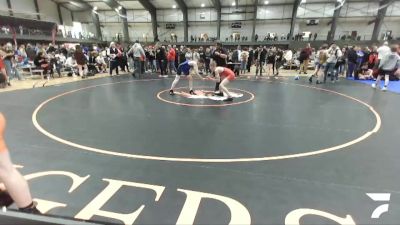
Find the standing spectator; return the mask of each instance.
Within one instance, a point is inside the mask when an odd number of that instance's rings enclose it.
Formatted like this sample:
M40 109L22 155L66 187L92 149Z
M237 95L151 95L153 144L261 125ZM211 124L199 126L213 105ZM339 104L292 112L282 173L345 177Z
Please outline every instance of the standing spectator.
M320 75L321 73L324 74L326 66L326 64L328 57L327 51L328 47L325 43L318 52L318 68L315 74L316 74L317 79L316 84L320 84L321 80L321 76ZM312 83L312 79L308 81L310 81L310 83Z
M148 61L149 59L149 64L151 72L156 72L157 70L157 68L155 58L156 58L155 56L154 47L151 46L151 48L150 46L148 51L149 53Z
M168 53L167 57L168 63L168 69L170 74L172 75L172 71L177 72L175 64L175 60L176 54L175 49L170 45L168 45Z
M246 71L246 67L248 62L249 57L249 53L247 48L245 47L241 53L240 58L241 62L241 66L240 70L243 75Z
M286 61L286 65L289 66L289 70L291 70L292 66L293 56L293 51L289 49L287 51L286 49L284 56L284 60Z
M308 43L305 48L301 50L299 59L301 63L299 73L300 75L302 71L303 72L305 73L303 74L307 74L307 71L311 54L312 54L312 50L310 44Z
M386 40L383 45L377 49L378 55L378 59L381 60L386 56L390 54L391 54L391 50L389 46L388 47L388 43Z
M109 74L111 76L113 76L113 71L115 68L116 72L116 75L119 75L118 66L119 66L118 59L119 50L116 47L115 43L113 42L111 42L110 45L110 47L107 53L107 54L109 58L110 65Z
M17 67L17 65L15 59L15 53L13 47L11 43L7 43L5 46L4 51L5 49L6 54L3 58L3 62L5 66L7 73L9 81L10 81L15 78L18 78L18 80L24 80L23 76L20 74L16 67Z
M384 86L381 91L386 91L389 83L389 79L391 75L394 75L397 70L400 69L400 57L398 53L398 49L399 47L398 45L394 45L389 49L391 49L391 53L386 55L382 58L380 63L379 66L379 73L375 83L371 85L374 89L378 86L380 86L380 81L382 77L383 76L384 76L385 82L384 81Z
M140 79L143 73L142 62L145 58L145 53L141 45L137 40L135 43L129 51L128 54L132 53L133 54L134 64L134 70L132 74L133 77L136 77L137 74L139 79Z
M240 72L241 54L241 47L239 46L237 46L237 49L233 51L231 60L232 62L233 64L234 62L233 71L234 71L236 76L238 76Z
M259 37L258 34L255 34L255 42L257 42Z
M316 41L318 35L317 31L315 34L314 32L314 41Z
M10 87L11 85L8 80L8 77L3 60L3 57L7 54L3 51L2 46L0 46L0 72L2 73L2 77L0 77L0 88L4 88L6 86L6 82Z
M251 66L253 65L254 57L254 51L252 47L250 47L249 50L249 56L248 58L246 68L247 66L247 72L250 73Z
M165 46L161 46L160 44L157 44L156 57L157 63L159 67L160 71L160 77L168 77L168 75L166 75L165 68L165 64L167 59L166 57L166 53Z
M120 47L119 50L121 54L120 57L120 67L122 72L130 72L128 64L128 57L127 53L123 47Z
M266 53L267 53L266 49L261 46L256 48L258 49L255 52L256 70L256 75L255 73L256 79L258 74L259 74L261 78L262 74L262 73L266 57Z
M280 68L283 64L283 52L279 47L276 52L276 58L275 65L276 71L275 76L278 76L279 74L279 70Z
M200 60L200 55L197 49L194 49L192 55L193 60L197 62Z
M180 64L186 61L186 56L185 58L186 54L186 48L182 45L181 47L180 45L179 58L179 64Z
M332 83L336 83L334 82L338 80L338 74L335 68L336 64L338 60L342 55L342 53L340 49L336 44L332 44L327 53L328 54L327 65L325 69L324 76L324 84L326 81L327 75L330 74Z
M206 74L207 76L210 71L211 73L210 68L211 54L211 50L210 48L206 48L205 55L205 66Z
M348 78L353 77L353 75L355 71L357 64L357 57L358 59L357 52L355 50L355 46L350 46L347 53L347 58L348 68L346 76ZM356 79L356 76L355 77Z
M88 61L82 50L82 49L80 45L76 45L75 55L75 59L78 66L79 75L80 75L82 79L85 79L87 74L88 69L87 65L87 61Z
M337 65L336 63L336 68L338 72L338 73L340 76L344 76L345 71L346 57L346 48L342 48L342 56L338 58Z
M272 48L268 50L266 61L267 63L267 70L266 72L268 77L274 75L275 71L275 64L276 56L274 51Z

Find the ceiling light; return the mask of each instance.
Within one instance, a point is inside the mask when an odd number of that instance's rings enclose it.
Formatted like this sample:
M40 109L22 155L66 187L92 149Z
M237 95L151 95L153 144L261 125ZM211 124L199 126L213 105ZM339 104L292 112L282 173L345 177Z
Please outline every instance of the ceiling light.
M175 9L176 7L176 5L173 5L172 8Z
M232 2L232 6L235 6L237 4L234 2Z
M205 4L203 3L202 2L201 7L205 7Z
M121 10L122 8L122 6L120 6L119 5L118 10Z
M266 5L269 4L269 1L264 1L265 6Z
M93 9L93 11L96 11L98 8L96 5Z

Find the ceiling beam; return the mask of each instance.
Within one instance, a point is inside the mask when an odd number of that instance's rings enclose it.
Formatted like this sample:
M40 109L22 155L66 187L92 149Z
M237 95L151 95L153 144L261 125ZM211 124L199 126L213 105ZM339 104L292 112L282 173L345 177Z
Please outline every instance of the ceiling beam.
M217 37L218 41L220 39L221 23L221 11L222 9L220 0L211 0L213 4L213 5L217 11Z
M184 33L184 41L187 42L188 42L188 9L186 3L182 0L175 0L176 4L177 3L183 14Z
M159 41L158 34L157 14L157 11L155 7L150 1L146 0L139 0L139 3L150 13L151 17L152 27L154 42L155 42Z
M125 44L130 42L129 33L129 28L127 18L127 13L125 8L121 5L120 5L118 1L114 0L104 0L104 1L110 8L115 10L115 11L120 17L122 21L123 29L123 36Z

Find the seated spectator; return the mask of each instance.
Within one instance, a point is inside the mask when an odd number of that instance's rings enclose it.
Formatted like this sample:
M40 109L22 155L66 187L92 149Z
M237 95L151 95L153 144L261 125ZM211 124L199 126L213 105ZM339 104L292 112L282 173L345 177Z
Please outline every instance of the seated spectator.
M43 51L39 52L34 61L35 66L42 69L44 74L45 78L47 77L47 73L50 68L50 65L44 53L42 52Z
M71 76L76 77L76 75L78 68L78 64L77 64L75 59L74 54L71 54L67 59L65 63L65 70L71 72L67 74L69 75L67 76Z
M361 67L359 71L358 72L358 79L361 80L372 80L374 79L373 74L373 70L369 68L368 62L365 62Z
M96 58L96 64L98 68L99 72L106 73L107 71L107 65L104 59L104 57L103 57L96 52L95 54Z

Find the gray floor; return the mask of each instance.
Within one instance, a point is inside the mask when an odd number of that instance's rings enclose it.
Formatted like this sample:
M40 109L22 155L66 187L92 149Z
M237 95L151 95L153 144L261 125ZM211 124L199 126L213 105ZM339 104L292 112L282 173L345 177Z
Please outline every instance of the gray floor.
M400 185L397 178L400 171L398 139L400 132L398 128L399 94L377 92L364 85L343 81L336 85L328 84L321 87L348 95L364 101L376 109L382 118L382 126L378 133L372 135L364 141L338 151L313 156L282 160L233 163L205 163L164 161L137 159L96 153L63 144L47 137L38 131L32 123L32 113L38 105L50 97L80 88L113 82L121 83L91 88L60 97L44 106L39 112L37 118L40 125L53 135L78 144L125 154L151 155L161 157L211 159L268 157L308 152L341 144L352 140L375 127L375 118L368 108L349 99L330 93L290 84L308 85L305 81L279 80L270 82L260 81L236 81L230 86L252 92L255 96L254 101L236 106L209 108L186 107L161 102L155 95L160 91L168 89L172 79L141 82L132 82L129 76L79 82L56 87L51 87L0 94L1 110L8 118L7 140L15 163L24 166L21 170L24 175L44 171L68 171L82 177L91 176L71 193L67 193L72 180L61 176L48 176L31 180L30 184L35 197L67 204L66 208L54 208L49 214L67 217L74 217L108 186L106 179L134 182L165 187L159 200L155 201L155 191L125 185L100 209L120 213L129 213L145 205L134 224L176 224L187 197L181 189L223 196L239 201L250 213L252 224L284 224L286 215L295 210L305 208L323 211L342 218L349 214L356 224L398 224L400 220ZM197 211L194 224L228 224L231 216L226 204L214 199L203 199ZM372 212L384 202L374 202L365 193L391 193L389 211L377 219L371 219ZM316 216L308 215L301 218L301 224L339 224L335 221ZM174 101L189 103L198 101L165 94L164 98ZM95 221L122 223L117 220L100 216L92 216ZM196 82L197 86L213 86L208 82ZM187 81L182 81L179 86L185 86Z

